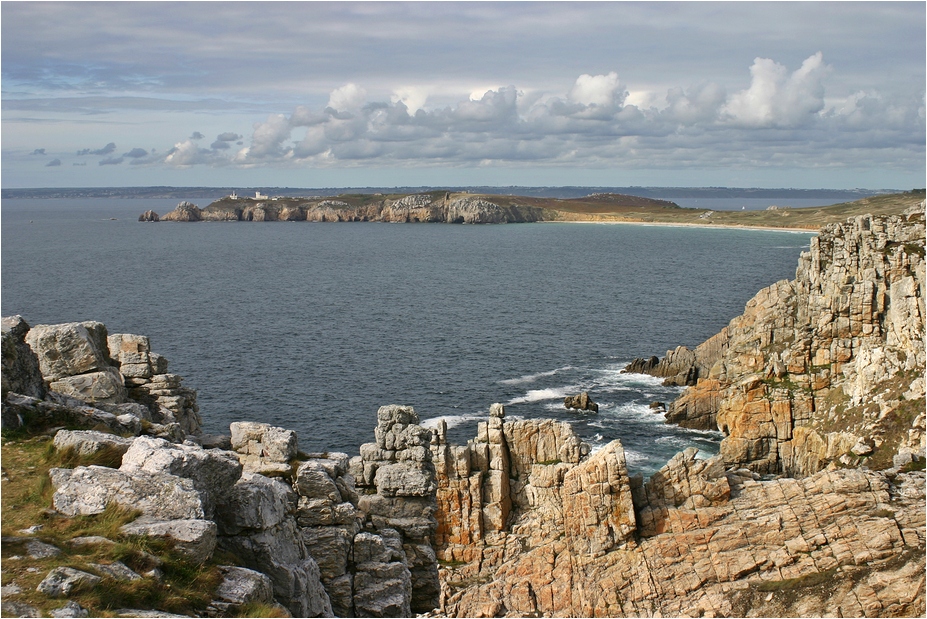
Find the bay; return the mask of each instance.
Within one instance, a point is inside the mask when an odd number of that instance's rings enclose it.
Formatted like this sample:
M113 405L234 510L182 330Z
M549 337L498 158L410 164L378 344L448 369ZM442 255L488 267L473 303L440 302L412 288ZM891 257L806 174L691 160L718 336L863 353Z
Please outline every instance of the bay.
M580 437L598 447L617 437L625 444L631 470L651 474L678 450L697 445L705 456L716 453L720 435L669 427L648 408L652 401L670 402L680 390L649 377L623 374L620 369L634 357L660 354L682 343L693 347L722 328L760 288L794 276L798 254L807 247L810 234L790 232L592 224L532 224L485 226L359 223L139 223L136 216L146 209L167 212L177 200L2 200L2 314L21 314L31 324L99 319L112 331L144 334L197 394L206 431L227 434L230 421L257 420L297 430L301 450L358 452L359 444L372 440L379 405L411 404L427 424L445 418L454 442L466 442L493 402L505 403L508 418L552 417L573 423ZM562 397L586 389L601 408L597 415L567 412Z

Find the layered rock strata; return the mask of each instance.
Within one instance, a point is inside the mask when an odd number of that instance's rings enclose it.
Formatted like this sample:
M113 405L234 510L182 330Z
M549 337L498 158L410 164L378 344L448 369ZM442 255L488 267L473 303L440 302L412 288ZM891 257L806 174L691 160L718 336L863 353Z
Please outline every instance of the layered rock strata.
M701 346L721 351L707 373L697 362L697 381L670 407L666 419L686 426L721 430L725 435L721 450L727 465L745 466L760 473L784 473L796 476L811 474L829 465L888 468L896 457L901 461L924 457L925 439L924 392L925 248L923 207L901 216L864 216L826 226L801 256L794 281L780 281L764 289L748 302L744 314L732 320L725 330Z
M851 616L914 615L924 612L924 472L886 474L861 470L825 471L803 480L758 481L750 470L728 470L720 457L699 461L694 449L678 455L648 481L628 476L623 449L617 441L586 457L586 448L566 430L536 433L550 422L504 422L497 413L466 447L450 446L439 438L433 447L439 472L438 555L442 562L442 613L460 617L523 616L725 616L780 613ZM507 486L512 490L510 510L499 512L498 490ZM537 438L549 437L539 449Z
M542 221L555 218L551 211L528 205L501 205L476 196L428 193L409 195L395 200L385 199L366 201L359 205L352 205L338 199L322 199L240 200L224 199L213 203L202 209L189 202L182 202L172 211L160 217L149 210L140 217L140 221L245 221L249 222L280 221L342 222L349 221L375 221L397 223L430 222L481 224L494 223L517 223Z

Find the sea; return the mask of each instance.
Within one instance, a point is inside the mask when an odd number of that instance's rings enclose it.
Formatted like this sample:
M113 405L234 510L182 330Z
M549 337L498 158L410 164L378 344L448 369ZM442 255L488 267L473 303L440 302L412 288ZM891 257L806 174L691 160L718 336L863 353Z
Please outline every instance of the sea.
M632 473L652 474L677 452L695 446L703 458L717 453L721 435L669 426L650 404L671 401L682 391L652 377L625 373L622 368L635 357L661 356L678 345L695 346L724 327L759 289L794 275L799 254L809 246L810 233L639 225L568 223L485 225L350 223L139 223L138 215L149 208L162 214L176 206L177 199L4 199L0 208L2 267L0 301L3 315L21 314L32 325L88 320L105 322L110 332L149 335L153 350L169 358L170 372L183 376L185 386L195 388L206 433L228 433L229 423L240 420L260 421L296 430L301 450L358 453L360 444L373 441L377 408L389 404L412 405L425 426L446 421L450 440L461 444L472 438L492 403L504 403L508 419L552 418L569 423L594 449L620 438ZM585 391L599 404L598 414L565 410L562 398Z

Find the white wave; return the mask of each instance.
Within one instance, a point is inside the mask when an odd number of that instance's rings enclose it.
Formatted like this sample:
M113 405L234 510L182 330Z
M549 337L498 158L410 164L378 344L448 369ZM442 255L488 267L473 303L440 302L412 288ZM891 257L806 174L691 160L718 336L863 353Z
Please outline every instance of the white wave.
M546 400L562 399L573 392L577 391L577 387L573 386L567 386L558 388L550 388L535 390L528 390L524 396L514 398L506 403L509 405L524 403L538 402Z
M499 384L510 385L516 385L534 382L540 378L548 377L556 375L557 373L573 369L573 366L565 366L553 370L526 375L516 378L500 380L498 382Z
M489 416L488 412L484 413L469 413L457 415L448 415L429 418L421 421L420 425L425 428L432 429L436 429L442 420L446 423L447 428L453 428L464 423L471 422L486 421Z

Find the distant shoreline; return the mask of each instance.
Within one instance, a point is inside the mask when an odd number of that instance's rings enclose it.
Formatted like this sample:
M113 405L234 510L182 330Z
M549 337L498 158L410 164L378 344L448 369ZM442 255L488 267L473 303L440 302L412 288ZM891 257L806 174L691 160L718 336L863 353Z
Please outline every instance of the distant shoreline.
M719 229L729 229L786 232L796 233L817 234L819 230L808 228L774 227L770 226L754 226L739 224L682 223L668 222L653 222L622 220L569 220L565 221L545 221L536 223L556 223L579 224L624 225L698 228Z

